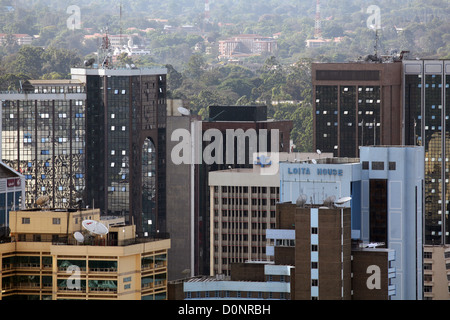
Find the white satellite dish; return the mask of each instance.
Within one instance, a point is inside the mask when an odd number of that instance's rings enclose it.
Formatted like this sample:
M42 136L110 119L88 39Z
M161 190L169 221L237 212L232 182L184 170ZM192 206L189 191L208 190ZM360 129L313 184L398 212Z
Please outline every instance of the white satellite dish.
M316 159L313 159L311 160L313 164L317 164L317 163Z
M340 205L341 205L351 200L353 198L349 197L343 197L339 199L334 203Z
M318 149L316 150L317 154L321 155L319 154L321 154L321 150Z
M378 242L380 243L370 243L366 245L366 248L375 248L379 246L383 246L385 244L382 242Z
M190 111L187 109L183 107L178 107L177 109L179 113L183 115L188 116L190 115Z
M109 231L107 227L101 223L97 221L93 220L84 220L82 223L83 227L93 234L102 235L106 235Z
M81 243L84 242L84 236L79 232L75 232L74 234L74 238L79 242Z

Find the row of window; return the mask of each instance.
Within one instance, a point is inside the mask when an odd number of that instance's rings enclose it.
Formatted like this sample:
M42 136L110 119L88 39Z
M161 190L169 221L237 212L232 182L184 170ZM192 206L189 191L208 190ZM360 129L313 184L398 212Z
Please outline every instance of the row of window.
M229 291L215 291L213 295L207 291L205 292L185 292L186 299L199 298L203 298L201 297L208 298L212 297L219 298L229 298L233 297L238 298L243 298L272 299L276 298L283 299L288 299L288 294L283 292L278 293L268 292L253 292L249 291L247 292L235 291L237 292Z
M249 224L246 222L222 222L222 229L236 229L234 228L243 229L248 229ZM254 222L252 223L251 224L251 229L263 229L263 230L267 229L267 225L270 225L270 229L275 229L275 223L269 223L271 224L263 223L258 223ZM214 228L217 229L219 225L216 221L214 224Z
M371 162L372 166L372 170L384 170L384 162L378 161L373 161ZM363 161L362 164L362 169L365 170L369 170L369 161ZM389 170L396 170L396 162L389 162L388 167Z
M231 205L235 204L238 205L248 205L248 198L237 198L239 199L231 198L222 198L222 204L225 205L229 204ZM251 200L251 204L254 205L267 205L267 200L269 199L260 199L252 198ZM275 206L277 202L277 199L270 199L270 205ZM217 205L219 204L219 200L218 198L214 198L214 204Z
M222 193L228 193L226 192L233 193L248 193L249 187L245 186L241 187L227 186L222 186L221 189ZM274 194L278 194L279 192L279 187L259 187L253 186L255 187L250 187L252 193L267 193L268 190L270 190L270 193ZM219 189L219 186L214 186L214 192L218 193Z
M31 219L28 217L22 217L22 224L29 224L31 223ZM55 225L60 225L61 223L61 219L59 218L53 218L52 220L52 224Z
M221 212L221 216L224 217L230 216L231 217L248 217L248 210L222 210ZM267 217L267 215L268 211L260 211L252 210L252 217L263 217L263 218ZM276 216L276 211L272 210L270 212L270 218L275 218ZM219 213L218 210L214 210L215 216L217 217Z

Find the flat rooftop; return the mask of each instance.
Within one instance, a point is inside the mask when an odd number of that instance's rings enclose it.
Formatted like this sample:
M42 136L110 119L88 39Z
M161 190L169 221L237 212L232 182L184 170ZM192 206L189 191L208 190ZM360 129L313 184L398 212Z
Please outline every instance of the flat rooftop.
M111 76L129 76L150 75L167 75L167 69L165 68L117 68L107 69L84 67L78 67L76 68L71 68L71 76L76 75L81 76L88 75Z

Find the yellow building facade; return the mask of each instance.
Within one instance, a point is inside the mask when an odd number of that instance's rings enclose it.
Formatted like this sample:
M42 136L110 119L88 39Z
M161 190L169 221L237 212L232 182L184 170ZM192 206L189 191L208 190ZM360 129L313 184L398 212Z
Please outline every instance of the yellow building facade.
M135 225L126 225L121 218L101 219L99 210L88 209L76 210L65 209L59 210L30 209L10 212L10 238L0 244L0 270L1 300L58 300L71 299L94 300L167 300L167 268L170 239L135 238ZM92 220L99 221L108 228L108 233L101 235L88 232L82 225L82 220ZM81 234L83 239L75 238L75 233Z

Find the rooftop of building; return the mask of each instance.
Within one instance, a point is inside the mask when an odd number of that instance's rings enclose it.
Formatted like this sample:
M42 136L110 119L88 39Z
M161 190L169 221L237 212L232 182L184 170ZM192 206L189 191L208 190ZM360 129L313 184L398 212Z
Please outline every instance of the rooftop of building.
M48 242L59 245L110 246L125 246L162 240L169 238L167 234L163 233L149 237L142 237L137 234L135 225L126 223L124 217L101 215L99 209L81 208L59 208L45 207L46 200L48 201L45 197L41 197L37 201L36 207L22 210L12 211L9 213L10 231L8 235L2 239L2 242ZM84 221L95 224L99 224L101 228L95 228L91 230ZM97 231L103 228L102 232Z
M322 158L318 155L314 156L313 158L314 153L310 153L311 158L293 158L295 159L289 158L285 160L280 160L280 162L293 163L297 163L301 162L311 164L349 164L360 163L360 159L359 158L337 157L332 157L328 156L331 154L325 154L323 158Z
M162 67L151 67L147 68L125 67L115 66L111 68L99 68L97 64L93 63L92 66L82 67L77 67L71 68L71 76L84 76L88 75L109 76L131 76L154 75L167 75L167 69Z

